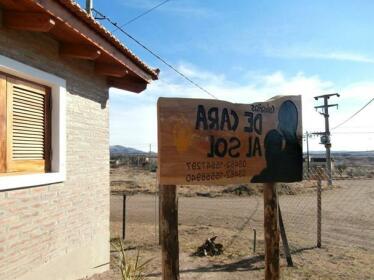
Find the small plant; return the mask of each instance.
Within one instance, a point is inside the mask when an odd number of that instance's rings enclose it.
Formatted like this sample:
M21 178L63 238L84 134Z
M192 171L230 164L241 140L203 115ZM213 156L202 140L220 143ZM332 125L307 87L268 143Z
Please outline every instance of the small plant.
M120 238L119 240L119 247L113 244L116 250L120 252L120 256L118 257L118 261L116 264L120 271L121 272L122 280L144 280L145 278L144 271L146 267L151 261L151 259L148 260L142 263L140 263L140 253L138 249L137 254L135 260L132 259L126 256L125 247L122 240Z

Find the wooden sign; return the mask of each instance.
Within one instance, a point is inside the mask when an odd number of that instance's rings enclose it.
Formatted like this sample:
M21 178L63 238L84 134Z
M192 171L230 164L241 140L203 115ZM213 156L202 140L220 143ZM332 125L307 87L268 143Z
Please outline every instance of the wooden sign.
M293 182L302 180L302 137L301 96L277 96L265 102L249 104L235 104L219 100L168 98L158 98L158 167L159 185L219 185L254 182Z

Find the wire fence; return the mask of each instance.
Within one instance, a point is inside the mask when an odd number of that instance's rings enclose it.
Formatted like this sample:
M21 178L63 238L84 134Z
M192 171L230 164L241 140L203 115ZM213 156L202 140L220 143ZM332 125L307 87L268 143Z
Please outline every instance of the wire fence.
M374 166L370 162L366 165L361 163L348 164L344 161L333 167L332 174L333 183L330 187L327 182L328 177L323 166L313 165L305 169L303 182L296 183L278 183L277 188L279 204L281 211L285 230L292 256L296 257L305 251L313 251L319 259L320 251L316 248L319 242L318 237L320 231L320 241L322 248L346 248L350 250L366 250L374 253L374 179ZM190 255L208 238L218 236L217 241L223 244L227 261L233 258L243 258L260 257L264 255L263 218L263 207L262 186L249 184L215 189L208 189L204 192L186 193L184 189L180 187L179 204L179 236L181 251ZM140 248L150 251L157 256L159 255L158 238L158 207L157 188L147 191L148 195L141 195L127 196L126 239L130 244L136 244ZM122 224L122 196L112 195L111 212L112 237L121 236ZM285 263L283 245L281 240L281 254L283 263ZM320 184L320 201L318 196L319 182Z

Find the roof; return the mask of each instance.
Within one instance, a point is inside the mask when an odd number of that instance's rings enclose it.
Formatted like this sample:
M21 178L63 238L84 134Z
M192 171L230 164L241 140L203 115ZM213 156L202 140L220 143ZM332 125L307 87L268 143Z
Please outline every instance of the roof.
M75 14L83 20L104 37L123 52L125 54L132 58L134 62L135 62L147 72L152 75L153 79L157 79L158 77L159 70L151 68L147 65L111 33L102 25L90 15L85 10L81 8L79 4L72 0L58 0L62 4L69 10Z
M20 0L16 1L0 0L0 5L3 14L2 19L2 24L5 28L9 28L34 32L42 32L47 33L59 42L59 49L60 55L76 59L82 59L94 61L95 71L98 75L104 75L107 79L108 86L115 87L137 93L143 91L152 80L158 79L159 70L151 68L115 37L103 26L83 9L74 0Z

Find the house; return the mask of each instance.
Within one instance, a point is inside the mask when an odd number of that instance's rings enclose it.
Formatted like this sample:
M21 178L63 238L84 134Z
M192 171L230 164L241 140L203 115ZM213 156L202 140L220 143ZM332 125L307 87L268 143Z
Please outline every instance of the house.
M80 279L109 269L110 248L109 243L109 123L108 90L112 87L138 93L146 89L147 85L158 77L158 71L150 68L75 3L69 0L0 0L0 279L54 280L59 279Z
M323 169L326 165L326 157L311 157L310 160L310 167L312 168L319 167L323 167ZM335 167L335 161L332 157L331 160L331 164L333 170Z

